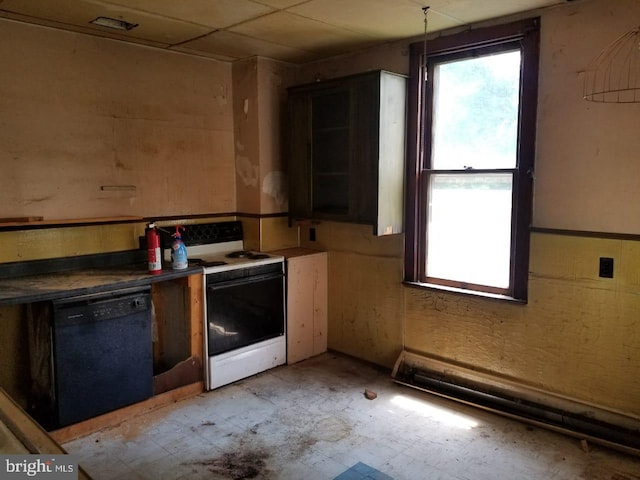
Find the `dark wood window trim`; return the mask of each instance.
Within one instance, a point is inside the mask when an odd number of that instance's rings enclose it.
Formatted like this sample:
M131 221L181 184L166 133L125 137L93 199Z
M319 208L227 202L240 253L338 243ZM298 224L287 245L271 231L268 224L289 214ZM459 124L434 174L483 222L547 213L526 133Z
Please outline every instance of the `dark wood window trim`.
M425 47L424 42L416 42L410 46L410 72L408 97L406 186L405 235L405 283L414 286L421 286L517 301L526 303L527 297L530 232L532 202L538 81L539 31L539 17L492 27L473 29L460 33L436 38L427 42L426 49L427 65L429 59L444 55L461 53L469 50L497 46L507 43L519 43L522 54L519 135L516 171L514 177L514 213L509 291L504 294L461 289L445 285L428 285L422 276L424 254L422 245L424 217L420 205L426 188L422 172L424 161L428 156L428 134L425 132L425 151L419 151L421 131L430 132L430 119L422 102L428 105L430 101L429 85L424 93L424 80L421 64Z

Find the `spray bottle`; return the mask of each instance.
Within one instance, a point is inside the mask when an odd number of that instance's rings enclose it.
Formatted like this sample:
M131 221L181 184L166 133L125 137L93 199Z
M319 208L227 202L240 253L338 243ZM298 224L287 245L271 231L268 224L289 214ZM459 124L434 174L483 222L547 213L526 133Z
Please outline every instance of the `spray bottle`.
M183 232L186 229L182 226L178 224L175 228L175 233L173 234L174 240L172 244L171 249L172 268L176 270L180 269L184 269L188 267L187 251L185 245L181 239L180 228Z

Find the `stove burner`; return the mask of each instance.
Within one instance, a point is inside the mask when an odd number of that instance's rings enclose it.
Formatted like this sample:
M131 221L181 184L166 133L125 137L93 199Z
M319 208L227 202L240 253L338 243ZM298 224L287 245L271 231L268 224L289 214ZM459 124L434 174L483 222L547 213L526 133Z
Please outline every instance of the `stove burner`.
M231 258L240 258L247 257L251 253L248 251L244 250L241 250L237 251L231 252L226 255L226 257Z
M228 263L224 261L209 261L207 262L202 262L202 266L207 267L212 267L225 265Z
M196 258L191 258L190 257L189 262L199 266L206 267L212 267L226 265L227 263L228 262L222 261L206 261L202 259Z
M235 251L225 255L229 258L239 258L260 259L269 258L269 255L260 253L254 253L250 251L244 250Z

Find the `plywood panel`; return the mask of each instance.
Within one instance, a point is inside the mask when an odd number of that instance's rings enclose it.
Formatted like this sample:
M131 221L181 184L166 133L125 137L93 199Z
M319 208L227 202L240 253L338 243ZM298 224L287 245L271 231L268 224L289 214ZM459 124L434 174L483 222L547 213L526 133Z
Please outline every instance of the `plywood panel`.
M293 249L282 252L287 258L287 363L292 364L327 351L327 254L323 252L304 252L299 249Z
M313 255L312 259L314 264L313 268L315 273L313 285L314 289L313 314L313 354L317 355L326 351L328 347L328 322L327 318L328 312L328 255L324 253Z
M640 16L640 2L630 0L613 2L599 1L579 2L545 12L542 24L536 167L533 224L540 227L623 233L640 233L640 164L637 153L640 149L640 117L637 105L600 104L584 101L582 97L584 76L583 72L600 51L624 33L637 28L637 20Z
M239 212L248 213L260 213L260 163L259 138L257 134L259 128L257 72L258 68L256 59L252 59L233 63L233 70L234 84L233 99L236 173L237 177L237 204Z
M0 310L0 366L0 387L7 391L11 397L17 401L24 407L27 403L27 395L29 391L29 356L27 322L22 318L20 306L2 306Z
M191 336L190 291L186 286L187 278L178 280L156 283L152 285L152 289L154 313L154 373L159 373L168 369L191 356L192 342Z
M200 274L189 276L187 281L189 298L188 315L190 338L190 352L191 356L199 359L201 364L204 364L203 355L204 346L203 342L204 314L204 291L203 276Z
M89 218L115 216L153 216L235 211L235 167L233 157L233 114L231 106L231 65L214 60L172 53L88 36L2 20L0 31L0 56L3 60L3 74L0 81L0 164L10 166L0 178L0 217L42 216L46 219ZM100 190L103 185L133 185L132 189L109 191Z
M233 64L234 86L233 98L234 112L235 153L236 157L238 210L243 213L255 213L266 214L287 212L287 184L286 165L282 152L281 142L283 137L284 115L286 100L286 89L293 81L293 70L291 66L264 58L254 58L238 62Z
M287 124L286 117L287 88L294 83L294 70L290 65L266 59L259 58L257 62L258 68L258 74L257 78L259 95L258 101L260 153L261 175L261 213L282 213L287 211L288 204L287 167L284 153L286 149Z
M303 257L288 260L287 281L288 286L287 295L287 363L292 364L312 356L314 339L313 334L313 307L314 303L313 288L314 281L313 271Z

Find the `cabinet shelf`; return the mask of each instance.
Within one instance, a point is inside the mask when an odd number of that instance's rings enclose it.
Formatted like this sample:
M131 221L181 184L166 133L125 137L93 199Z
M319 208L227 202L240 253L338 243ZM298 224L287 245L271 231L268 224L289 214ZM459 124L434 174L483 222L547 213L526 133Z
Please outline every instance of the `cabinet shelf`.
M289 152L289 223L309 219L338 221L372 225L376 235L401 233L403 224L403 203L406 96L406 77L383 71L374 71L361 74L293 87L288 90Z

